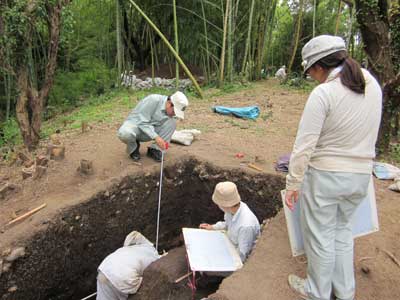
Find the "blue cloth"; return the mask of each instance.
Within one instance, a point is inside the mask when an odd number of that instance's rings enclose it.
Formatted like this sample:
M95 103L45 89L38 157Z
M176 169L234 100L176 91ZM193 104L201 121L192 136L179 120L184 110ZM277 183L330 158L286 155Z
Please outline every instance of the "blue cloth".
M259 115L260 111L258 106L253 106L245 107L235 108L220 106L214 106L213 109L214 112L226 115L230 115L231 114L235 116L240 118L251 119L256 119Z

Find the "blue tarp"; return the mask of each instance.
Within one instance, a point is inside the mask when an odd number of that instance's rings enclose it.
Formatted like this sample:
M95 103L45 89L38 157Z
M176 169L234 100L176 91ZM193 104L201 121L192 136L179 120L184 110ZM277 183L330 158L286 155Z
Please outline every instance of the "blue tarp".
M258 106L253 106L245 107L235 108L220 106L215 106L212 108L214 112L226 115L230 115L231 114L235 116L240 118L251 119L256 119L259 115L260 111Z

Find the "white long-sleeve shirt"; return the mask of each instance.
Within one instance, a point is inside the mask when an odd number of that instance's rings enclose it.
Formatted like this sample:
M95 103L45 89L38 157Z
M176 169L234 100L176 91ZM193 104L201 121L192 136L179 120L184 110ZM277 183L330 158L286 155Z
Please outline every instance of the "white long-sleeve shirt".
M286 179L286 190L299 190L308 165L319 170L357 173L372 174L372 160L375 156L375 147L381 118L382 104L382 91L377 81L367 70L362 69L366 83L365 94L357 94L346 87L342 84L338 75L342 67L339 67L331 71L326 81L315 88L310 95L303 111L289 165L289 173Z
M226 230L228 236L230 240L238 251L242 262L244 262L250 253L260 232L260 225L257 218L247 205L246 203L240 201L240 206L237 212L233 215L230 213L224 213L224 221L217 222L216 224L212 225L214 230Z
M160 258L152 243L151 243L140 234L133 232L127 236L124 246L107 256L102 262L98 268L119 292L126 294L132 294L136 293L140 286L143 278L143 272L152 262Z

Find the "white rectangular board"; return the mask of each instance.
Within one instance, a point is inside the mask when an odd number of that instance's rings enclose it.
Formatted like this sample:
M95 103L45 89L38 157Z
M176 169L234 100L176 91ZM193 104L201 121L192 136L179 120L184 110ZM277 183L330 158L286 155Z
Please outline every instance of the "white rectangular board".
M371 178L366 199L359 205L352 219L352 229L354 238L366 235L378 231L379 227L376 203L375 192L372 175ZM285 204L285 190L281 190L281 194L287 226L292 255L296 256L304 254L304 247L300 223L300 209L299 202L296 203L292 212Z
M221 231L187 228L182 229L183 234L190 267L192 271L228 272L235 271L243 266L239 255L234 246L226 235L226 234Z

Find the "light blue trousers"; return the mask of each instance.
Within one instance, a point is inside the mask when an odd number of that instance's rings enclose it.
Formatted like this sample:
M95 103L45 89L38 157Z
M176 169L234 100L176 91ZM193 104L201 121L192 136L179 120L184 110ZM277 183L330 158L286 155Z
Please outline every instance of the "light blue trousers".
M305 290L310 300L330 300L332 290L337 300L354 300L355 286L353 258L353 238L350 220L358 205L366 198L370 175L340 172L329 172L309 168L305 175L300 197L301 217L301 224L303 235L305 252L307 256L307 276L305 284Z
M130 154L137 148L137 141L144 142L151 141L150 137L138 128L134 122L127 120L121 126L118 131L118 135L119 139L127 145L127 153ZM164 140L169 143L174 132L176 128L176 119L170 118L161 125L163 126L154 127L154 131ZM161 149L154 143L149 147L159 150Z

